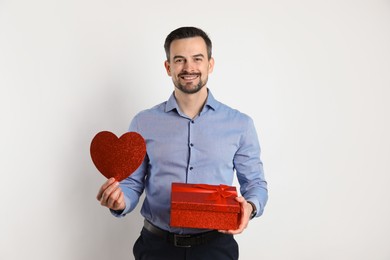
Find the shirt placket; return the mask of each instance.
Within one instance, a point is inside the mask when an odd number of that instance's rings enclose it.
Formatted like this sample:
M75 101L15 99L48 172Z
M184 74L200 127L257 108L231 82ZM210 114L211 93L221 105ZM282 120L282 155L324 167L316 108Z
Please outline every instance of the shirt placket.
M188 127L188 142L189 156L187 168L187 179L188 181L188 176L194 173L194 144L193 139L195 127L195 121L193 120L189 120Z

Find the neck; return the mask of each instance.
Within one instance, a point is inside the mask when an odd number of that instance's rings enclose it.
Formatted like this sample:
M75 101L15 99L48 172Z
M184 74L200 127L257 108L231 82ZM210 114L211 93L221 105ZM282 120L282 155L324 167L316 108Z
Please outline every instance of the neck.
M181 111L186 115L192 119L196 117L200 112L204 105L206 101L208 93L207 88L205 85L199 92L192 94L187 94L177 89L176 88L174 92L176 100Z

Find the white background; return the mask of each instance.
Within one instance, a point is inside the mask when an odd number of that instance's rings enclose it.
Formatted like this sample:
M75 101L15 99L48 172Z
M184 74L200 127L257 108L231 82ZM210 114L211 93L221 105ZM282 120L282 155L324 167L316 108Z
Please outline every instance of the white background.
M217 99L252 116L256 124L262 146L262 157L269 186L270 198L263 216L251 222L247 230L237 237L241 250L241 259L288 260L368 260L390 260L390 136L390 4L389 0L267 1L185 1L77 0L58 1L48 0L0 0L0 181L0 260L48 259L65 260L132 259L132 246L140 231L142 222L138 208L125 218L115 219L94 198L104 178L95 168L89 156L89 142L98 131L109 130L119 135L125 132L135 113L166 100L174 88L163 67L164 57L163 42L168 33L179 26L193 25L204 29L213 40L216 65L208 85Z

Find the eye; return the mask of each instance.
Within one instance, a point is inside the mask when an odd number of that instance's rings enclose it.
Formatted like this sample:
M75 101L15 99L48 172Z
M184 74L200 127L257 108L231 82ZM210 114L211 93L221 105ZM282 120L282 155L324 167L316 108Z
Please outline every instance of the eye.
M177 58L176 60L175 58L175 63L183 63L184 61L185 60L181 58Z
M200 57L196 57L195 60L196 62L200 62L204 60Z

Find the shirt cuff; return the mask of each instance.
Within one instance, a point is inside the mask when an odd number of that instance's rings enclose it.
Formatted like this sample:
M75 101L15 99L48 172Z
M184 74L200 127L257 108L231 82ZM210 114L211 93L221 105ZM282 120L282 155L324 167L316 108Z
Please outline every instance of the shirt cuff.
M131 206L130 200L129 198L125 196L124 198L125 200L125 209L121 210L114 210L110 209L111 214L116 217L123 217L127 214L130 209L130 204Z

